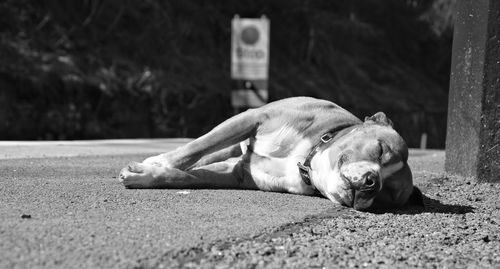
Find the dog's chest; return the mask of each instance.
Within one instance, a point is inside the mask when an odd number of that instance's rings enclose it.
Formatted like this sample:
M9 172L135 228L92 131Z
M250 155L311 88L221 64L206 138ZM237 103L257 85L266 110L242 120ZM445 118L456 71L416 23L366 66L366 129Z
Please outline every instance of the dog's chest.
M313 145L309 139L304 137L291 127L284 126L271 133L257 135L249 140L250 158L250 171L259 188L274 191L284 191L293 193L308 194L314 193L314 189L309 185L305 184L300 176L297 164L299 162L303 162L309 153Z

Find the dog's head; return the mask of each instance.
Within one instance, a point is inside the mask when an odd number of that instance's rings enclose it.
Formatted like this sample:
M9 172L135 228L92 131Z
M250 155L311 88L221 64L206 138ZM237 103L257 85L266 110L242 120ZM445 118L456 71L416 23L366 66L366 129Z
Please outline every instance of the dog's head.
M321 172L318 189L327 197L332 200L353 208L357 210L365 210L377 208L394 208L409 204L422 204L422 193L413 185L411 171L407 163L408 155L408 149L404 140L392 127L392 122L380 111L371 117L367 117L364 123L354 127L341 136L324 151L324 157L328 156L329 168Z

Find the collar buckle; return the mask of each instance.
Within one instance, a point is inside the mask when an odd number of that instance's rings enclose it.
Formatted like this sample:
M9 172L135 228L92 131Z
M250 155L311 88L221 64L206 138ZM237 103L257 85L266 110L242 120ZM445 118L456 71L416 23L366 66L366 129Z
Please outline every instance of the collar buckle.
M334 137L332 133L327 133L323 135L322 135L320 139L322 143L326 143L325 144L330 142L333 138Z

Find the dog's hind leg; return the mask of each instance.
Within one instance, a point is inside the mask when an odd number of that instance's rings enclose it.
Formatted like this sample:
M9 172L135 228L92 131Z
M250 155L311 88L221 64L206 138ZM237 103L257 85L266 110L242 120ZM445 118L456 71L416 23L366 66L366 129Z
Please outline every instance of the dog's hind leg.
M234 159L223 162L219 162L193 169L189 171L184 171L174 168L170 168L148 164L140 163L132 163L121 171L119 179L127 188L210 188L233 189L258 189L252 178L243 167L242 162L238 159Z
M267 117L266 113L261 113L261 110L256 109L254 110L248 110L233 117L225 121L206 134L180 147L173 151L146 159L143 163L172 168L176 168L185 170L197 163L203 157L218 151L237 144L241 142L255 134L258 127Z

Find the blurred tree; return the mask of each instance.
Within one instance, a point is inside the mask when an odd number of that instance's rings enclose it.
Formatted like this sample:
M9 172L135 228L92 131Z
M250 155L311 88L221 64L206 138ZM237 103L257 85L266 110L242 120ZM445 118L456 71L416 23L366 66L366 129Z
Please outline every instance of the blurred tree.
M155 0L140 1L118 0L52 1L3 0L0 5L0 83L2 90L0 97L0 139L75 139L115 137L199 136L230 115L229 98L230 83L229 72L230 21L235 14L245 17L259 17L264 14L271 19L271 53L270 84L271 98L276 99L298 95L308 95L335 101L360 116L382 110L387 111L412 146L418 145L419 135L424 132L429 133L431 146L442 147L444 141L451 44L451 7L454 0L335 0L244 0L238 1L216 0L163 1Z

